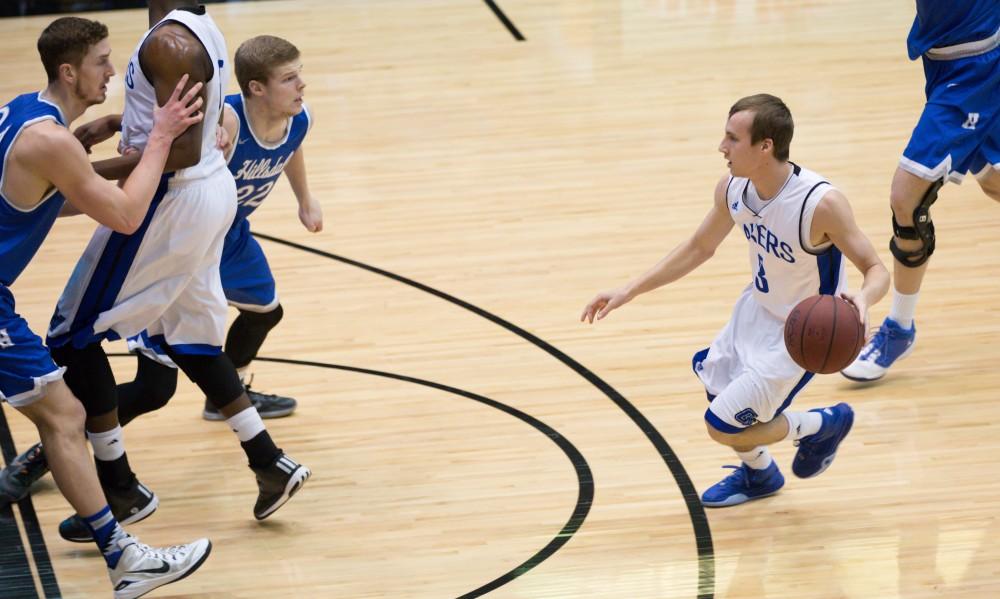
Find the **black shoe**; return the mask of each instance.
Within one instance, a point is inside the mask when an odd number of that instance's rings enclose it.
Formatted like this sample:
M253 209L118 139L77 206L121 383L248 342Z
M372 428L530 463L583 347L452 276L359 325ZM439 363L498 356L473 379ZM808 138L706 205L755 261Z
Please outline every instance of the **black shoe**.
M158 508L158 497L137 479L133 478L132 485L127 489L120 491L105 490L105 495L113 514L121 525L136 523L150 516ZM85 543L93 541L92 533L83 518L75 514L61 521L59 528L59 533L62 538L72 542Z
M246 385L245 390L253 406L257 411L262 419L273 419L287 416L294 412L297 406L297 401L293 398L270 394L266 394L251 390L250 386ZM205 406L203 412L203 419L211 421L221 421L226 419L217 408L206 399Z
M32 485L49 471L47 461L41 443L37 443L18 456L6 467L0 473L0 505L17 502L28 496Z
M260 521L273 513L292 497L305 483L312 473L308 468L297 463L282 452L269 466L259 469L250 467L255 473L259 491L258 499L254 507L254 515Z

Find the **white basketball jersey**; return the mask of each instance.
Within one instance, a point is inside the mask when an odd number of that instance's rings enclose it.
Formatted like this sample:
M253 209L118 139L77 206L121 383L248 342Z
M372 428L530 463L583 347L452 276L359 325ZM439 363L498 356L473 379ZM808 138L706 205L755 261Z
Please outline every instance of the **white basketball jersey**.
M143 149L153 126L153 109L157 103L155 89L141 69L139 58L139 52L150 33L166 21L175 21L181 23L195 35L204 47L213 65L212 78L204 85L206 103L201 107L203 112L201 160L198 164L175 172L174 181L198 179L208 176L221 169L226 170L226 161L221 150L216 147L216 131L228 83L228 55L224 37L214 22L202 7L199 13L183 9L173 10L143 35L128 64L125 79L125 106L122 119L122 144Z
M831 242L813 248L810 241L811 224L816 207L824 195L834 187L819 175L790 162L793 169L786 183L773 199L762 203L753 184L746 178L730 178L727 190L727 203L731 216L748 241L753 293L756 301L783 321L798 302L814 294L836 294L844 289L846 281L843 256Z

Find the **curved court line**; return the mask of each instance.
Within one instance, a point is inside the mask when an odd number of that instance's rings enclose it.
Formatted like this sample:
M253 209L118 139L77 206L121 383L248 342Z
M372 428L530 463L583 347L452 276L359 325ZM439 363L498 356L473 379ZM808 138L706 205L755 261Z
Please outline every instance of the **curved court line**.
M679 459L662 435L636 407L612 387L591 371L552 345L529 332L497 316L463 300L408 278L344 257L321 250L265 234L251 231L255 237L321 256L377 274L418 289L463 308L504 328L536 346L558 360L595 386L622 410L639 428L653 445L670 471L682 495L693 527L698 556L698 582L697 599L714 599L715 573L714 549L706 514L699 495Z
M474 400L509 414L525 422L541 432L559 446L569 459L575 470L579 487L576 505L569 519L557 535L544 547L520 565L499 577L457 598L459 599L473 599L498 588L531 570L560 549L581 527L589 512L594 497L594 484L591 469L580 451L565 437L548 425L528 414L502 403L468 391L422 379L376 370L349 366L302 360L263 357L257 356L254 361L260 361L325 368L372 375L417 384L444 391Z

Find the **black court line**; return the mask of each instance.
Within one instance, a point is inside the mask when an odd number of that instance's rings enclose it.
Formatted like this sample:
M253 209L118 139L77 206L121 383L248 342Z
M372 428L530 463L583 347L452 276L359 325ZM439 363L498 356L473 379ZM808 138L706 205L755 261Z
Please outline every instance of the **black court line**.
M525 41L524 37L510 19L505 14L499 6L492 0L483 0L487 5L504 25L515 39L518 41Z
M261 233L251 232L255 237L324 257L380 275L423 291L463 308L502 327L534 345L558 360L595 386L613 402L634 422L656 449L671 473L683 497L693 528L698 557L698 599L714 599L715 568L713 543L707 517L698 493L676 454L652 423L630 402L606 382L588 369L549 343L505 320L470 303L418 282L376 267L321 250Z
M458 599L473 599L498 588L533 569L565 545L582 525L588 514L593 501L594 487L592 472L584 457L572 443L554 429L528 414L502 403L471 392L446 385L403 375L363 368L309 361L262 357L258 356L255 360L278 363L324 368L371 375L417 384L444 391L474 400L516 417L538 430L559 446L569 459L575 470L578 482L578 495L576 504L569 519L558 534L544 547L520 565L499 577L459 597Z
M29 496L17 502L29 547L24 547L12 506L8 504L0 510L0 590L4 599L40 599L27 557L30 549L42 585L45 598L55 598L61 596L50 557L48 553L34 507ZM5 463L10 463L18 454L2 407L0 407L0 447Z

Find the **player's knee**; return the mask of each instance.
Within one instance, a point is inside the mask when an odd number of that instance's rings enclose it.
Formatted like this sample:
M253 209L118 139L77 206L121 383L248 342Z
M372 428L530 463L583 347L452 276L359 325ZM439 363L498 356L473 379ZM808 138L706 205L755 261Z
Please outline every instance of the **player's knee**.
M240 318L246 327L257 331L266 332L272 329L280 322L283 317L283 309L279 303L274 309L267 312L256 312L240 309Z
M894 186L890 193L890 205L895 219L900 223L910 223L913 214L920 202L920 198L904 192Z
M711 439L724 446L732 447L740 445L740 433L725 432L716 427L712 422L706 419L705 423L708 434Z
M993 170L991 174L979 180L979 184L986 195L995 201L1000 202L1000 171Z
M49 384L46 391L45 408L37 411L32 419L38 428L49 433L65 437L77 436L82 439L87 415L83 405L64 384Z
M158 410L165 406L170 400L176 392L177 377L176 375L169 377L164 377L158 380L157 384L151 386L147 386L144 390L148 398L149 411Z
M240 397L244 392L244 388L228 356L221 354L209 356L203 355L189 355L170 353L170 356L192 381L196 383L215 406L221 407Z

